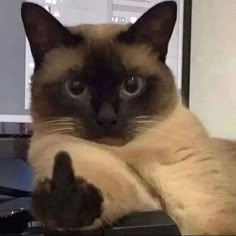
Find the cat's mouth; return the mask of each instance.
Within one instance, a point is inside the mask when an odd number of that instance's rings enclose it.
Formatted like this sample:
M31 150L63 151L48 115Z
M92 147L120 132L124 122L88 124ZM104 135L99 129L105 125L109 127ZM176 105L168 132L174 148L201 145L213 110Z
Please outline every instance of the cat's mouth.
M94 141L100 144L101 144L112 146L122 146L126 144L128 142L124 139L120 138L106 137L101 137L103 138L94 139Z
M109 129L104 129L103 127L97 126L95 123L92 127L91 124L91 122L89 126L85 126L83 130L80 129L80 133L81 137L82 137L91 141L94 142L101 144L112 146L122 146L126 144L127 142L128 134L123 130L126 130L121 127L116 127ZM84 132L81 133L81 130L82 131Z

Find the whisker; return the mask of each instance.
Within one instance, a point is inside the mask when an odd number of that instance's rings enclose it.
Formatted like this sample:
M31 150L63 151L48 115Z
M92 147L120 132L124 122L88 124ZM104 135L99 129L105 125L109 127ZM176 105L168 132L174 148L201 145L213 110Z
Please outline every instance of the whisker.
M56 129L51 129L47 131L50 132L55 132L66 131L70 131L75 129L71 128L58 128Z
M54 125L63 126L61 125L67 126L71 126L75 124L74 120L72 118L66 117L61 117L59 118L55 118L47 120L44 121L40 123L35 125L36 129L37 127L41 128L39 127L50 126L56 126Z
M55 120L45 121L40 124L49 124L54 123L67 122L73 122L73 120L64 120L60 119L62 120Z
M72 131L62 131L58 132L48 132L44 133L44 135L48 135L59 134L64 134L76 136L74 132Z
M36 123L33 128L34 130L39 132L43 134L43 135L60 134L67 134L73 136L78 136L82 133L84 128L80 122L80 121L70 117L53 117L53 118L45 120L40 123Z
M154 116L147 116L143 117L145 116L139 117L139 116L135 118L135 120L140 121L140 120L143 121L151 121L155 122L161 120L162 120L166 117Z
M54 118L46 120L45 120L41 123L50 123L64 121L73 121L73 118L67 117L57 117L59 118L54 117Z
M134 118L136 119L146 119L151 117L149 116L145 115L147 116L138 116Z
M157 122L153 120L139 120L134 122L137 122L135 123L144 124L149 124L152 123L150 124L155 123Z
M46 121L57 120L63 120L61 119L66 120L71 120L74 118L70 117L62 116L64 117L55 117L48 119L44 120Z
M62 122L64 123L52 123L48 124L50 123L46 124L41 124L37 125L39 124L35 125L35 127L47 127L62 126L67 126L65 127L69 126L73 126L75 124L71 123L66 123Z
M58 125L51 125L47 126L49 125L42 126L38 126L38 128L36 125L35 129L41 130L44 131L42 130L47 130L51 131L49 130L65 129L74 129L74 126L72 125L62 125L56 124Z

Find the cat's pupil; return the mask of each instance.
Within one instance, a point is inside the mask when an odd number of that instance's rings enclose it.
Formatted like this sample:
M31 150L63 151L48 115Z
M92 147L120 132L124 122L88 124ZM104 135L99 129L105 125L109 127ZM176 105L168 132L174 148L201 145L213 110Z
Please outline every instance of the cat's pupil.
M139 86L139 84L137 78L133 77L129 79L125 82L124 87L124 89L131 94L136 92L138 90Z
M73 94L71 95L78 95L82 94L85 88L84 84L78 80L71 80L70 82L69 80L68 87L69 91Z

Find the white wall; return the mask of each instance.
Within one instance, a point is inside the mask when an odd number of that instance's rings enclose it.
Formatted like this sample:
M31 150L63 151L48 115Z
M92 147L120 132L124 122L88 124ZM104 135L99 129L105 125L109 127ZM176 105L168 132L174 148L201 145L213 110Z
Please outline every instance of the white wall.
M236 138L236 0L193 0L192 27L192 43L191 68L190 91L190 108L202 121L208 129L211 135L228 138Z

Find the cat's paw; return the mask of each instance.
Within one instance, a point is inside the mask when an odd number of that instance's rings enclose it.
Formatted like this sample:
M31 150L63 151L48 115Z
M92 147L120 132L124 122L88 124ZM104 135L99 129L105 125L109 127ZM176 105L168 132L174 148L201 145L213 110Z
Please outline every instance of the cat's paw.
M94 220L100 217L102 213L102 208L103 200L101 192L93 185L89 183L81 177L75 177L72 167L71 160L68 154L64 152L59 152L55 158L55 161L52 179L46 179L38 183L32 195L32 210L34 214L41 222L50 227L55 228L61 228L65 229L78 228L91 225L93 224Z

